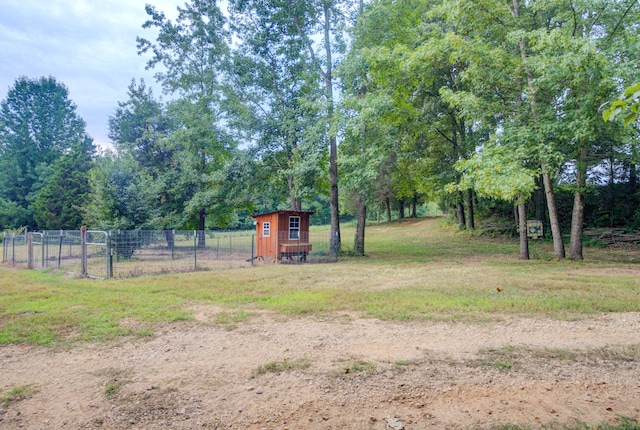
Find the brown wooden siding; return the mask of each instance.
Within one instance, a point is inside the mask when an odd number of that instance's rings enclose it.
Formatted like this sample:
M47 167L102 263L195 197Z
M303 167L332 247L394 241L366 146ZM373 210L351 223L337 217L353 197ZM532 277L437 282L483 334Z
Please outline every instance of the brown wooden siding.
M282 211L253 215L256 220L256 257L270 257L276 259L281 259L284 254L288 256L297 253L308 253L311 249L311 245L308 240L309 224L309 218L312 212ZM299 239L290 239L289 235L290 217L299 217ZM264 223L270 223L270 236L264 237Z

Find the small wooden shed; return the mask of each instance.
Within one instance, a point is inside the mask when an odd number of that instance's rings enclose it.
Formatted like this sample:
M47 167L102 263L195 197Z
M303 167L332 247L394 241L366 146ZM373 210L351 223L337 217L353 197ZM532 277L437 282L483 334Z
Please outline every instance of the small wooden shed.
M283 258L291 259L291 257L298 256L301 261L304 261L311 250L312 246L309 242L309 218L313 211L304 211L281 210L271 212L253 215L253 217L256 221L256 236L257 240L256 253L256 257L270 257L279 260Z

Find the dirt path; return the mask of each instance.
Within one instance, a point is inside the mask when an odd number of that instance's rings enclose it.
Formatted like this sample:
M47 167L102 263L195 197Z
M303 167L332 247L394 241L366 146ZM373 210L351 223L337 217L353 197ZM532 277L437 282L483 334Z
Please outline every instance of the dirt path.
M219 308L197 307L197 321L156 327L154 337L125 339L111 344L89 344L63 351L14 345L0 347L0 397L8 397L9 390L31 385L35 392L0 409L0 429L164 429L230 428L239 429L371 429L486 428L507 423L538 427L550 424L614 422L620 415L640 420L640 313L598 315L574 322L509 317L487 324L438 323L392 323L343 315L324 320L314 318L286 319L266 314L258 315L230 329L213 323ZM291 368L277 373L278 366Z

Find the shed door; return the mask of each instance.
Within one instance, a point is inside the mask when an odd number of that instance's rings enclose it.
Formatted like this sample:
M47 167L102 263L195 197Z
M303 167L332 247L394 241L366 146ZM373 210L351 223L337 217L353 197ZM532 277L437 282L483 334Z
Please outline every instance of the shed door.
M273 230L275 227L271 221L263 221L261 224L258 237L258 255L263 256L276 257L275 252L275 247L274 245L277 232Z

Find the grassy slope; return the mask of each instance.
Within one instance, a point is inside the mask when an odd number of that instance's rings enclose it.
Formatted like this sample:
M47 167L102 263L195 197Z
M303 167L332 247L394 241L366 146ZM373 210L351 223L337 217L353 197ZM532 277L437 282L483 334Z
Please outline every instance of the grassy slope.
M101 340L129 334L148 335L151 329L144 324L188 320L192 317L187 307L194 304L213 304L243 315L255 309L265 309L286 315L325 314L337 311L354 312L375 318L401 320L442 319L487 320L506 313L532 316L545 315L557 318L574 318L594 312L640 311L640 254L636 252L586 249L586 262L555 262L549 244L535 243L530 247L536 259L524 262L517 260L517 243L473 238L465 234L449 231L441 220L419 220L400 224L370 226L367 231L367 258L346 257L336 264L268 265L255 268L158 276L108 281L70 279L59 273L15 270L0 267L0 343L26 342L46 345L63 341ZM139 321L141 327L137 333L119 323L125 318ZM345 243L353 237L353 229L345 228L342 233Z

